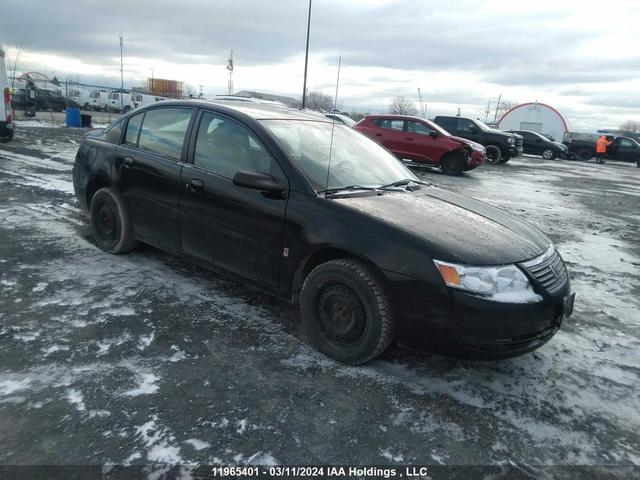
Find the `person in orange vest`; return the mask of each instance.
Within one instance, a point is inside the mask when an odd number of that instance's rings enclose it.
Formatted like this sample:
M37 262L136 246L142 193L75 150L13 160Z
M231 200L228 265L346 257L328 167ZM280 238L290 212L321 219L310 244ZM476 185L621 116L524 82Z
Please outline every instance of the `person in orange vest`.
M601 135L599 139L596 142L596 163L604 163L604 156L606 153L607 148L612 142L608 141L605 135Z

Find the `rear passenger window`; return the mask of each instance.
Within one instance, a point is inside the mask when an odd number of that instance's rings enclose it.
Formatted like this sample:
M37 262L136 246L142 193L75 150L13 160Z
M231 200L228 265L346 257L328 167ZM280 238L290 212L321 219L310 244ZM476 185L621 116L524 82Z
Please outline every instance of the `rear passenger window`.
M379 127L394 130L401 131L403 130L404 120L396 120L381 118L372 120L372 123Z
M141 128L144 113L140 113L130 117L128 123L124 143L131 146L137 146L139 133Z
M180 159L185 136L193 110L189 108L159 108L146 111L139 136L138 147L144 150L176 160Z
M278 178L282 177L279 167L270 154L256 137L243 126L234 120L207 112L202 115L195 146L194 164L219 175L231 178L239 171L245 171L266 173Z
M124 124L124 120L120 120L105 131L103 138L106 142L114 144L118 144L120 141L122 130Z

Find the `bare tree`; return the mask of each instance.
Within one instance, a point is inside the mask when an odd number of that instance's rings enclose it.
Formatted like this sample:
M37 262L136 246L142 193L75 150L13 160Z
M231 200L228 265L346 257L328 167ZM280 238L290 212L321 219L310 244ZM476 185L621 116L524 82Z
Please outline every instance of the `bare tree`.
M504 115L510 110L516 106L519 105L519 102L507 100L501 100L499 107L498 105L497 115L496 116L495 114L496 122L499 122Z
M23 52L30 43L23 39L16 44L15 48L16 52L12 63L10 62L11 87L13 92L15 83L16 72L19 65L20 58Z
M619 126L620 130L621 130L628 132L640 132L640 121L628 120Z
M390 114L405 115L417 115L418 111L413 101L403 96L399 96L394 98L390 104L388 109Z
M332 97L321 92L312 90L307 92L306 97L306 107L313 110L321 110L328 111L332 110L334 105Z

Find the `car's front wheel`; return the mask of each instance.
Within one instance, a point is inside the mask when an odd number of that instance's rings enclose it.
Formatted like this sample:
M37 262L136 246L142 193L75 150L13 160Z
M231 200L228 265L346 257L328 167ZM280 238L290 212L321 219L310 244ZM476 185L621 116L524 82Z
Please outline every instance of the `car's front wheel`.
M134 237L130 219L122 199L115 189L108 187L104 187L97 191L91 200L90 209L90 216L92 228L97 245L104 251L115 254L124 253L133 249L138 244Z
M449 153L442 158L440 165L442 172L451 175L460 175L464 172L465 162L464 156L458 153Z
M391 301L382 279L372 268L360 261L349 259L335 259L322 264L313 269L305 279L300 295L300 309L302 320L306 330L317 349L326 355L341 362L352 365L361 364L378 356L387 349L393 338L394 330Z
M555 152L551 149L544 149L542 153L542 157L546 160L552 160L556 158L556 156Z
M486 158L488 163L492 164L496 164L500 163L502 156L501 150L496 146L492 145L488 145L487 147L486 145Z

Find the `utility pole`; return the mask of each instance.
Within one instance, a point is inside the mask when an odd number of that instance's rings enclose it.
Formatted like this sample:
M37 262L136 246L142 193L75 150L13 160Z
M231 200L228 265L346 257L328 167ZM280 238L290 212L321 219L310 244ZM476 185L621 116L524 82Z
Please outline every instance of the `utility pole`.
M422 98L421 91L420 87L418 87L418 91L419 107L420 115L424 117L423 104Z
M233 95L233 73L234 69L233 56L233 50L230 50L230 58L229 56L227 67L226 67L229 72L229 76L227 94L229 95Z
M123 99L124 82L123 79L123 35L121 34L119 35L120 49L120 64L121 82L120 103L120 109L121 113L124 110Z
M486 110L485 111L485 124L488 120L488 116L490 112L490 106L491 100L489 100L487 106Z
M498 99L495 112L494 119L493 123L495 124L497 120L497 116L499 107L500 106L501 98L501 94L500 94Z
M304 77L303 86L302 105L302 109L304 109L306 104L306 90L307 80L308 58L309 46L310 26L311 14L312 0L309 0L308 19L307 31L306 44L305 56Z

